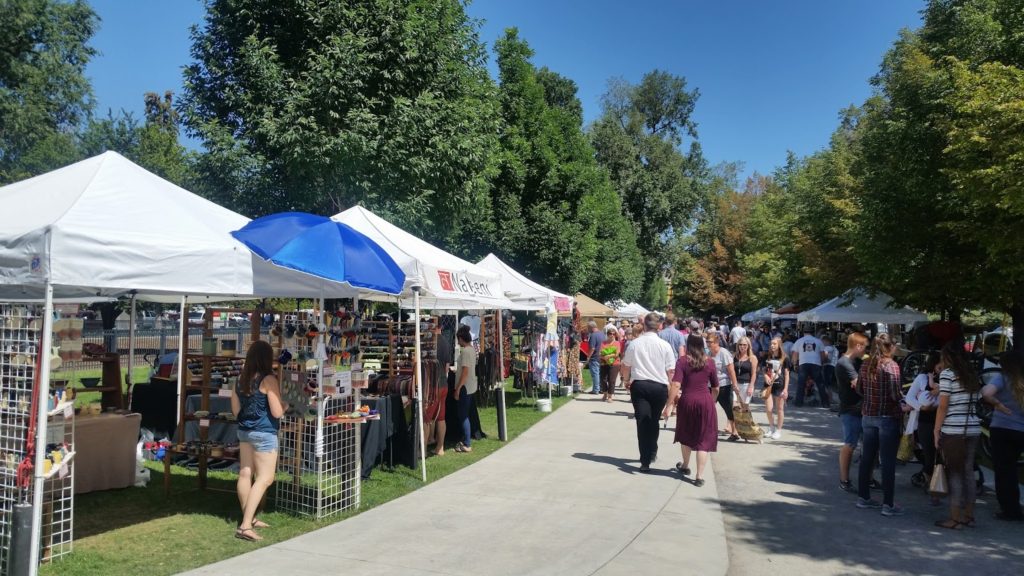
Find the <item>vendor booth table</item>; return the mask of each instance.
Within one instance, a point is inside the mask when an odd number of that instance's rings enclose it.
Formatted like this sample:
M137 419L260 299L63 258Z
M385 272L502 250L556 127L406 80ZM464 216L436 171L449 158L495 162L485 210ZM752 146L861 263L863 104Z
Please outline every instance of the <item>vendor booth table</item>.
M97 416L82 416L77 419L75 432L76 446L76 462L74 492L78 494L102 490L126 488L134 485L136 472L136 448L140 430L141 414L123 414L105 413Z

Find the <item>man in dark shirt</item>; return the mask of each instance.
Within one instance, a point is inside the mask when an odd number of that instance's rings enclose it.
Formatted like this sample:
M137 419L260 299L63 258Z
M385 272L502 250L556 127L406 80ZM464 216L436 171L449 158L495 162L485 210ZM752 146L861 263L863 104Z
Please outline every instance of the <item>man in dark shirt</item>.
M842 421L843 435L843 444L839 454L840 488L848 492L856 491L849 479L849 472L853 454L861 437L861 414L862 398L856 388L861 359L867 346L867 337L858 331L848 336L846 353L838 359L835 371L839 401L839 415Z

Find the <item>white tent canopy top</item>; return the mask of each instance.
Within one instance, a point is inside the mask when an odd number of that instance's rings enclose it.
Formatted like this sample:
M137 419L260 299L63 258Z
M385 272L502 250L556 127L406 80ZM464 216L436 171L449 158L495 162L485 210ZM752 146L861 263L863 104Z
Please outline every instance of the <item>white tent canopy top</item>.
M192 301L235 299L251 297L351 297L360 293L354 288L278 267L262 260L229 235L246 224L249 219L185 190L141 168L115 152L107 152L60 169L0 188L0 203L9 208L0 212L0 299L42 299L47 278L54 287L54 297L75 299L118 296L134 291L144 299L178 301L181 295L195 296Z
M520 309L512 301L505 297L501 275L497 273L457 257L397 227L361 206L356 206L333 216L334 220L344 223L365 235L382 247L406 274L406 281L400 303L403 308L414 308L412 287L420 286L420 306L425 309L462 310L485 309ZM390 298L378 294L364 296L370 299L385 300Z
M798 320L802 322L815 322L870 323L911 325L920 321L927 321L927 315L907 307L891 307L892 297L878 291L872 299L864 290L856 289L842 295L831 299L810 310L798 313Z
M771 312L773 308L772 305L741 315L741 321L747 322L766 321L770 321L774 320L778 317Z
M651 312L638 303L633 302L631 303L623 303L617 307L607 303L605 304L615 308L615 316L621 318L636 318L638 319Z
M476 264L480 267L500 274L505 296L515 304L520 310L537 310L544 309L549 307L555 311L562 312L571 310L572 302L571 297L540 285L521 274L492 253Z

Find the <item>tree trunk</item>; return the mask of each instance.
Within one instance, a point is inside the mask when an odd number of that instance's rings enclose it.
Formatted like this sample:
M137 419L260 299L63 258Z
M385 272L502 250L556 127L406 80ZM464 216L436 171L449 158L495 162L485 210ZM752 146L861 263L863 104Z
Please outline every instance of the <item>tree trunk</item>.
M1013 344L1013 349L1018 352L1024 348L1021 342L1021 338L1024 333L1024 300L1017 300L1010 308L1009 312L1011 316L1014 337Z

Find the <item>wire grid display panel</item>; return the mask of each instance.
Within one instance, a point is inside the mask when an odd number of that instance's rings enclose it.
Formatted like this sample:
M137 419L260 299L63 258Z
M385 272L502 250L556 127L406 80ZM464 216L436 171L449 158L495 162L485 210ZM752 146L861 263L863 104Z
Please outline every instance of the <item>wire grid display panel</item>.
M34 483L22 489L17 482L17 468L26 457L27 439L32 408L32 394L43 326L43 308L37 305L0 303L0 473L0 573L8 572L14 509L16 505L32 503ZM70 553L72 545L73 472L73 459L61 466L52 467L44 483L43 526L41 558L45 561ZM74 424L70 414L67 421L63 412L50 418L46 444L65 444L73 450Z
M355 397L323 397L314 407L320 414L319 418L305 419L288 416L282 419L279 440L280 459L276 487L276 505L279 510L320 519L359 507L359 423L323 424L323 416L353 411L357 407Z

